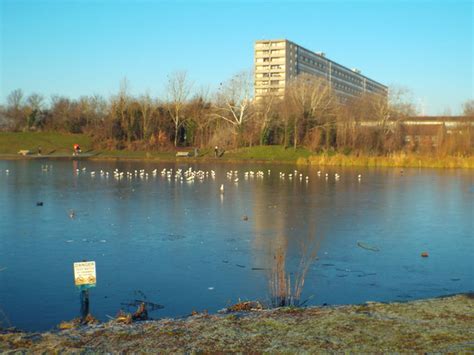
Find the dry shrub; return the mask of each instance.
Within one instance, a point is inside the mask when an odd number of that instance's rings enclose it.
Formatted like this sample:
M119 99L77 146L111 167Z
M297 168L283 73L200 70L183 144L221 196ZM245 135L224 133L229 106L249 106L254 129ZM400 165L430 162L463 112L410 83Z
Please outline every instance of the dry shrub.
M121 150L125 148L125 142L120 140L112 139L106 139L104 140L96 140L94 143L94 147L98 149L105 150Z
M322 146L324 142L323 141L323 130L320 128L312 128L308 133L305 138L304 145L310 149L308 150L314 151L318 151Z
M397 125L394 130L386 134L385 138L383 141L383 146L384 152L391 153L398 151L400 151L404 146L404 137L405 133L403 129L404 128L399 125Z
M163 148L168 147L172 144L168 136L165 131L161 130L160 130L155 134L151 135L148 144L150 148Z
M236 143L236 134L233 128L229 126L225 126L215 131L210 140L209 143L210 146L217 146L221 148L224 148L235 147Z
M300 242L299 264L292 280L291 274L286 267L286 251L287 247L286 243L277 248L273 257L273 262L269 279L269 286L271 298L271 303L273 307L300 306L305 302L301 302L301 296L305 282L306 276L309 268L316 258L320 245L321 240L316 232L315 226L312 226L312 233L310 232L307 237Z
M421 136L419 139L418 148L418 152L422 154L429 154L432 152L433 148L433 142L431 136Z

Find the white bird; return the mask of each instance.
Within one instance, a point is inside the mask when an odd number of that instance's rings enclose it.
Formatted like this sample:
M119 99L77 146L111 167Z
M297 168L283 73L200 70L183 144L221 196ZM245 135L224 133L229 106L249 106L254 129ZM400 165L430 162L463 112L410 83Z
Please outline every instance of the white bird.
M221 194L225 193L224 192L224 184L221 184L220 189Z

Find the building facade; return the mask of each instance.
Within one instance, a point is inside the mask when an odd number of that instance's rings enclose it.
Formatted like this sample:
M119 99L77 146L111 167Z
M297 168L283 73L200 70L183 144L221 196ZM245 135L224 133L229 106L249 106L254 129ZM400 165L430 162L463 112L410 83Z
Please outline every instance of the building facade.
M388 96L388 87L364 76L356 69L350 69L327 58L324 53L315 53L285 39L280 40L260 40L255 42L254 54L255 62L255 76L254 80L255 96L257 100L265 95L272 94L283 98L287 85L298 75L304 73L326 78L332 89L341 97L351 97L365 93L373 93Z

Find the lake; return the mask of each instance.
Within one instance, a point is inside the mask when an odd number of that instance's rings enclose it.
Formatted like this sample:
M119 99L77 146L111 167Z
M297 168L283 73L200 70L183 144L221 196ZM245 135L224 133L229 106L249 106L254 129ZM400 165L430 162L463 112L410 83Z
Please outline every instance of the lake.
M242 300L269 301L271 285L276 278L294 283L304 266L308 266L300 300L309 305L361 303L368 301L404 301L470 291L474 291L474 247L473 224L474 172L467 170L332 168L260 164L204 164L110 161L0 160L0 326L14 326L27 330L45 330L79 315L79 293L74 285L73 262L92 259L97 264L97 286L90 291L92 314L104 322L121 310L134 311L129 305L139 299L163 305L163 309L151 312L153 318L186 316L194 310L214 312ZM189 169L203 171L202 178L189 181L183 173ZM183 180L175 178L176 169L182 169ZM124 173L121 178L114 175L114 169ZM420 257L426 251L430 257Z

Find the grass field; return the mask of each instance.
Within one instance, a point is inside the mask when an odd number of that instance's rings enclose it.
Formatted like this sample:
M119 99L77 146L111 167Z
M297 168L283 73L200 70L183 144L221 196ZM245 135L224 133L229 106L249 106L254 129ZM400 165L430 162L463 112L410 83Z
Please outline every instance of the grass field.
M282 146L256 146L249 148L242 148L226 152L223 157L226 159L262 161L289 162L295 162L299 159L309 158L311 156L311 152L303 148L298 148L296 151L292 148L285 148Z
M70 134L51 132L0 132L0 154L16 154L21 150L29 150L36 154L40 146L43 154L56 154L60 153L65 154L72 154L74 144L79 144L83 152L92 149L92 142L91 138L83 134Z

